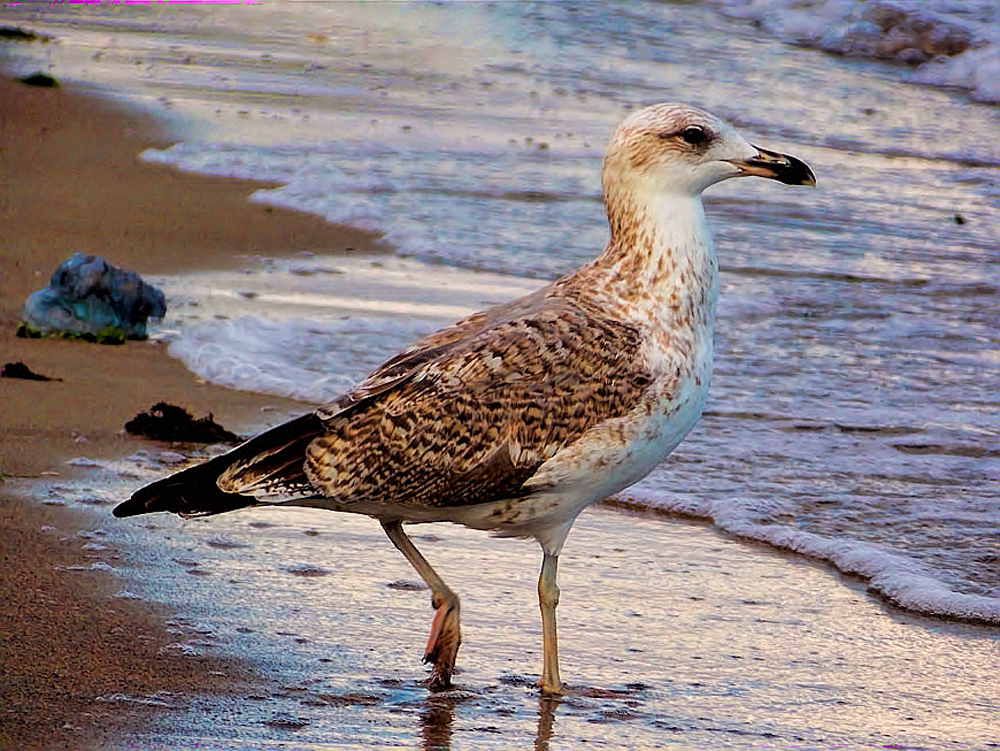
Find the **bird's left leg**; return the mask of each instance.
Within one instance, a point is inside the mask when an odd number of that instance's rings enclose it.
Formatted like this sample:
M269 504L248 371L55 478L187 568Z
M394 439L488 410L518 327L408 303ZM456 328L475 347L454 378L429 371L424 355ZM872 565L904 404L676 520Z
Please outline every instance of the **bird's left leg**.
M450 687L458 650L461 642L459 598L443 581L405 533L400 520L381 520L383 529L396 548L401 552L432 591L432 604L436 611L425 651L424 662L433 664L429 685L432 689L444 689Z

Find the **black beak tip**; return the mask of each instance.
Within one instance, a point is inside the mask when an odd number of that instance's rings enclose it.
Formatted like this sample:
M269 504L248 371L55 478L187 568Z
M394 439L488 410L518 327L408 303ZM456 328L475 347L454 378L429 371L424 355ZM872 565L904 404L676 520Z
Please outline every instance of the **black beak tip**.
M759 176L775 180L788 185L802 185L815 187L817 183L815 175L809 166L797 158L789 155L754 147L759 152L755 157L742 161L735 162L742 170L742 174Z
M815 175L809 166L800 160L794 157L786 155L787 166L780 170L776 171L775 178L784 184L816 187L817 184Z

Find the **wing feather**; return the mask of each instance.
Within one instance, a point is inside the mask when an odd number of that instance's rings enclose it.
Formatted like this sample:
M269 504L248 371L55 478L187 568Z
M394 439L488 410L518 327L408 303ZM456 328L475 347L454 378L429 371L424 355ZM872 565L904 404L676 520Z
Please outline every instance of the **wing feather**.
M165 510L188 516L212 514L258 503L287 502L328 497L341 506L364 502L436 507L462 506L524 495L527 482L547 460L603 419L625 414L636 407L650 379L639 356L643 339L637 327L610 319L584 303L559 294L551 286L531 295L474 315L425 339L386 362L352 391L320 409L260 434L231 452L143 488L114 510L117 516Z
M412 362L405 353L376 372L358 388L367 396L348 411L327 410L326 433L313 440L306 451L305 473L319 493L343 504L374 502L436 507L481 503L522 494L525 483L543 463L602 419L625 414L636 406L650 380L638 357L642 340L636 327L610 320L566 298L548 298L530 309L523 305L481 327L473 323L471 334L414 352ZM388 378L393 386L378 389Z

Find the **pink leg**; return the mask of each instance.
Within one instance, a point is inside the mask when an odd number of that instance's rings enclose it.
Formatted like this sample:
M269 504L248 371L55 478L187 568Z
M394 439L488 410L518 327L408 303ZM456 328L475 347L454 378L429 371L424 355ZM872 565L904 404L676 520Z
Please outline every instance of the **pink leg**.
M433 664L429 685L434 690L450 688L458 651L461 643L460 618L460 604L458 596L448 587L410 540L403 530L401 521L396 520L388 521L382 520L382 525L388 537L413 567L432 591L432 602L435 612L425 652L424 662Z

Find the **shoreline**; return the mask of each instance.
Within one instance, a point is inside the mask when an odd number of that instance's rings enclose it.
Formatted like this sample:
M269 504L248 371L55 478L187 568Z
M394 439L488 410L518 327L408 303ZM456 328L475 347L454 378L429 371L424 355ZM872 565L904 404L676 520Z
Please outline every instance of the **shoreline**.
M77 250L99 254L115 265L145 275L188 269L230 268L249 255L286 256L300 251L375 252L377 236L331 223L311 214L248 202L253 191L273 184L192 174L138 160L143 149L170 143L164 124L118 103L72 87L42 90L2 79L0 85L0 221L16 230L6 242L0 299L0 349L4 363L22 360L35 372L64 380L45 383L4 379L0 383L6 403L0 441L0 470L10 475L34 475L54 468L49 456L67 459L80 450L81 437L97 455L135 450L118 435L124 423L159 400L173 401L199 417L211 410L221 423L250 423L263 404L294 406L295 402L200 383L157 342L132 342L118 348L71 341L17 339L14 334L26 296L45 285L56 266ZM72 413L61 409L67 398L73 401ZM44 435L45 446L32 445Z
M487 542L482 535L443 524L427 537L436 561L461 594L468 642L460 659L467 696L428 696L415 680L425 675L418 661L429 613L424 592L407 589L413 574L370 521L299 510L263 524L262 510L213 519L212 532L277 548L287 533L326 546L316 560L336 568L336 581L305 579L273 565L269 581L225 569L240 553L212 554L213 578L244 598L289 596L300 609L298 581L313 582L357 599L318 596L323 618L303 617L337 636L284 626L273 638L304 662L314 648L322 657L276 690L246 662L171 656L167 609L115 597L118 579L100 570L69 572L68 566L115 562L115 550L85 550L87 521L82 513L18 498L0 483L7 575L2 584L4 635L2 662L7 680L1 696L0 746L89 748L139 738L159 723L165 746L189 744L168 712L128 697L253 694L243 717L207 715L206 735L231 731L246 746L301 742L386 745L404 723L424 728L424 738L446 748L452 735L487 748L501 728L522 740L536 718L532 678L510 671L537 670L536 546ZM818 746L834 743L840 726L872 719L872 737L886 743L911 739L916 725L945 742L962 735L936 719L955 685L965 686L965 705L980 710L989 661L988 631L954 625L940 630L913 615L893 613L802 557L727 540L714 530L634 519L596 508L574 528L563 564L565 600L560 610L568 680L602 686L538 709L536 747L552 738L574 747L599 735L611 746L636 736L684 732L692 747L715 747L739 734L766 744L805 729ZM328 238L329 252L346 250L349 232L306 215L250 204L245 197L261 184L181 173L136 159L147 140L165 138L154 121L72 88L57 92L22 88L11 94L37 106L28 123L39 130L46 111L58 121L50 137L99 147L67 184L44 178L62 170L74 149L53 147L21 168L41 173L23 182L71 212L58 231L27 217L50 206L5 184L3 212L13 206L25 231L11 246L18 276L4 275L0 312L4 361L22 359L35 371L65 380L47 383L0 380L3 413L0 470L21 476L74 471L62 463L71 456L115 457L150 444L120 435L123 422L162 398L188 408L197 418L209 411L232 430L262 420L261 407L305 410L301 403L201 383L159 344L135 342L120 347L12 338L20 304L73 249L93 250L140 274L234 263L252 220L271 233L272 255L319 247L282 246L282 222L292 237ZM161 220L178 229L146 236L127 262L111 251L128 245L119 228L132 216L146 222L137 188L155 193L158 206L177 200L203 222L195 233L173 209ZM4 81L0 85L5 161L18 134L31 137L30 128L17 126ZM91 183L111 177L122 203L113 204ZM269 634L258 628L243 644L263 645ZM968 719L982 739L985 711ZM296 234L296 227L322 222L314 235ZM345 540L364 552L363 563L350 556ZM205 186L199 200L184 204L199 185ZM227 636L237 629L225 622L218 627Z
M0 378L0 517L4 532L4 577L0 578L0 666L5 677L0 692L0 747L90 747L107 744L154 712L121 696L231 692L250 682L251 670L237 661L213 657L193 659L169 652L176 637L167 632L168 609L114 597L121 580L100 566L118 558L114 550L87 551L82 533L92 524L81 511L43 505L19 495L3 477L73 476L65 462L76 455L115 459L150 445L149 441L124 434L123 423L161 400L177 404L199 417L212 412L219 422L240 431L277 419L261 410L304 411L309 406L292 400L233 390L201 382L157 342L138 341L119 346L14 337L24 299L45 284L57 264L78 250L100 254L114 264L144 275L186 269L229 268L248 255L284 256L298 251L341 252L375 249L377 237L305 213L250 203L247 196L268 183L188 174L138 159L143 149L172 143L166 124L90 90L71 85L55 89L29 87L2 76L0 86L0 221L12 229L5 241L0 303L0 361L25 363L34 372L62 380L45 382ZM79 572L69 567L80 564L98 568Z

